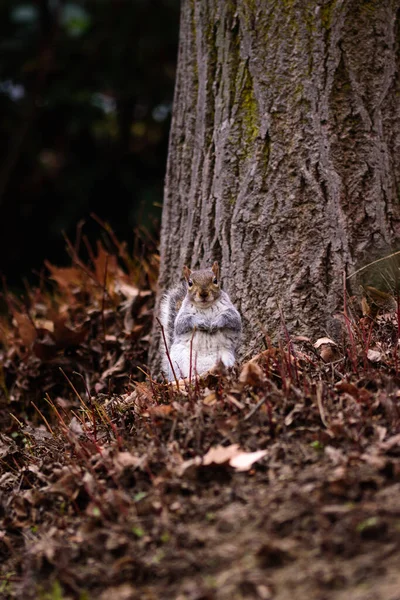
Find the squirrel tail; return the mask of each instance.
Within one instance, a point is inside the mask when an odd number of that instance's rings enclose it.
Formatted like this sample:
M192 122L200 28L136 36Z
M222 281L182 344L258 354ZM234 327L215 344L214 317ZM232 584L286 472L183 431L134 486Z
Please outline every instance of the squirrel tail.
M184 283L181 285L167 291L162 297L160 305L160 321L163 328L166 342L169 351L174 340L174 328L175 320L183 300L186 294L186 288ZM161 354L163 358L162 364L163 370L167 373L170 368L163 339L161 336Z

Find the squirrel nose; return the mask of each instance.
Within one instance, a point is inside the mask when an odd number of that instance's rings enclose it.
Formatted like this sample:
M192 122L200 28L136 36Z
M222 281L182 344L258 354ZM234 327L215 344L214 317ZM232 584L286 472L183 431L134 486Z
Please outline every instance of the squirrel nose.
M209 293L205 290L200 291L200 294L199 294L201 298L207 298L208 294Z

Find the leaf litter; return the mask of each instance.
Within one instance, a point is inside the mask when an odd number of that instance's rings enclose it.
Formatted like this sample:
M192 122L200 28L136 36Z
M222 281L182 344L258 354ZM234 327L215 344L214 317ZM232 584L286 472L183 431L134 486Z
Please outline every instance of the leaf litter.
M127 599L314 599L397 600L400 587L400 432L398 326L396 318L365 310L366 301L349 321L342 342L323 337L315 341L302 337L271 345L232 372L217 371L194 383L169 384L149 375L147 363L158 262L154 245L138 259L130 258L113 236L114 254L99 243L85 263L70 244L72 266L60 268L47 264L49 283L30 290L23 301L4 290L7 312L0 317L0 423L0 598Z

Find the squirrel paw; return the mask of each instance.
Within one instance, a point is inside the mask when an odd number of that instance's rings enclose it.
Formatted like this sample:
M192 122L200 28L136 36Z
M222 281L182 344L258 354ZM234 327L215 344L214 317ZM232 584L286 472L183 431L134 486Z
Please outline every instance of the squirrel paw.
M197 323L195 328L199 331L203 331L210 332L211 330L209 325L205 322Z

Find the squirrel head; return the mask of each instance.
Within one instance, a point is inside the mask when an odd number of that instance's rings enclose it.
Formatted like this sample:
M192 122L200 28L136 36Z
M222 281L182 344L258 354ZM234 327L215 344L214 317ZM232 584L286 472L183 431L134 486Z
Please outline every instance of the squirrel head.
M199 307L206 308L212 304L219 297L221 293L219 277L219 267L218 262L214 262L210 269L192 271L185 265L183 269L183 274L187 284L187 294L190 301Z

